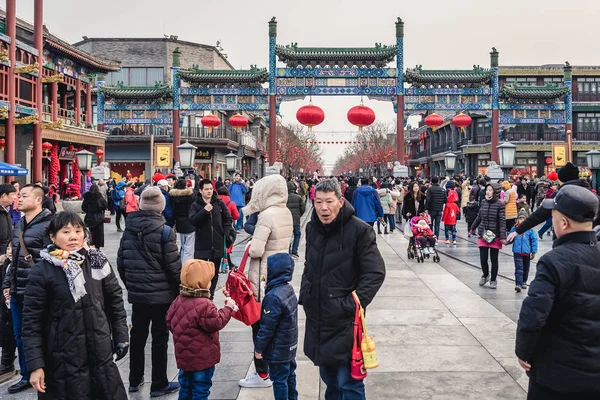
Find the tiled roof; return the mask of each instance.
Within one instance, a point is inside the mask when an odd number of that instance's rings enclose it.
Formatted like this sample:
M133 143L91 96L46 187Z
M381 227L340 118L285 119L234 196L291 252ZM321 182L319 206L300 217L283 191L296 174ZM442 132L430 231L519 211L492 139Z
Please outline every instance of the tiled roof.
M543 86L528 86L513 84L507 84L503 86L500 92L500 96L506 99L538 101L556 101L569 92L569 87L562 85L557 85L553 83L549 83Z
M394 60L398 50L396 45L389 46L378 43L373 47L359 48L318 48L298 47L296 42L286 46L278 45L275 49L280 61L292 66L304 63L308 64L311 63L327 62L331 63L340 62L369 65L377 64L384 65Z
M200 70L196 68L179 70L178 73L182 80L189 83L263 83L269 81L269 71L265 68L258 68L253 65L251 69L243 70Z
M101 91L107 98L118 99L147 99L170 98L172 95L172 90L170 86L166 84L157 84L157 85L149 87L123 86L125 85L109 86L101 86Z
M421 85L458 85L481 86L488 83L494 75L494 71L476 66L471 70L423 70L420 65L415 68L407 69L405 75L406 82Z

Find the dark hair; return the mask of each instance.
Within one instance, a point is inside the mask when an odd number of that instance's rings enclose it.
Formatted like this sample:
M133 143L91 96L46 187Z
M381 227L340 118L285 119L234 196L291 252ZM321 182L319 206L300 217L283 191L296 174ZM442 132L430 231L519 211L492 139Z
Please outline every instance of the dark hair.
M202 190L206 184L210 184L212 188L212 182L210 180L206 179L202 179L199 184L199 189Z
M14 180L9 183L12 185L14 185L20 182Z
M414 184L415 186L416 184L419 189L416 199L420 201L421 199L421 189L419 184L417 181L413 181L408 184L408 193L412 196L414 191L413 188Z
M352 176L348 178L347 182L349 186L357 186L357 179L354 177Z
M226 186L221 186L217 191L218 195L229 196L230 196L230 193Z
M432 184L436 184L439 183L439 177L435 176L431 179Z
M369 178L361 177L360 180L361 185L368 185L369 183Z
M13 185L9 184L0 184L0 196L4 195L5 194L9 195L8 194L16 192L16 188Z
M100 191L98 186L96 184L92 184L90 188L89 193L91 193L96 195L100 195Z
M31 188L34 195L38 197L44 197L44 192L41 186L39 186L35 184L27 184L20 189L22 190L27 188Z
M75 227L81 227L87 231L86 226L80 216L76 213L69 211L63 211L56 214L52 219L47 229L47 233L50 235L55 235L64 227L70 224Z
M174 185L175 190L176 189L186 189L187 187L187 183L185 179L181 178L178 178ZM212 186L212 183L211 184Z

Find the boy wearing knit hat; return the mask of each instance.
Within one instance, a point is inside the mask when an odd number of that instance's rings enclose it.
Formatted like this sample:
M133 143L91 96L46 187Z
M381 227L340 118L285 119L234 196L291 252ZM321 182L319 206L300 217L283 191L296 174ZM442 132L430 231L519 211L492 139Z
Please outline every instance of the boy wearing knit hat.
M516 236L513 243L512 249L514 258L515 272L515 291L519 293L528 287L527 283L530 267L531 260L533 260L538 250L538 238L534 230L530 229L524 233ZM523 209L518 213L516 225L512 228L510 232L515 232L515 229L528 217L528 213Z
M235 301L229 298L225 302L225 307L219 310L210 299L210 291L211 281L215 273L215 268L212 262L196 259L192 259L185 262L181 271L180 294L171 305L167 313L166 322L169 329L173 334L177 366L180 370L179 375L180 391L179 400L208 399L216 364L220 362L220 345L218 332L224 328L229 321L233 310L237 309Z

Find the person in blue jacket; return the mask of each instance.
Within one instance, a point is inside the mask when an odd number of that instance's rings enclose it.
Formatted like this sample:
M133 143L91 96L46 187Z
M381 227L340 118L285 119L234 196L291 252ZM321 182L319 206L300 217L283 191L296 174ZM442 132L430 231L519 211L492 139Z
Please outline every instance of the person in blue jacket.
M111 197L113 201L113 206L116 214L115 219L115 223L117 228L117 232L124 232L121 228L121 217L125 215L125 209L121 207L121 203L125 196L125 190L126 182L121 180L111 192Z
M297 400L298 394L296 387L296 357L298 342L298 301L290 282L293 276L294 262L290 255L286 253L278 253L268 257L267 262L267 273L268 279L265 296L262 303L262 309L260 327L255 344L255 358L269 361L270 378L273 383L274 399Z
M235 204L237 208L239 213L239 217L235 225L237 231L242 230L244 217L241 209L245 206L245 195L248 190L244 182L241 178L240 172L234 175L234 182L230 184L228 188L230 193L230 198Z
M518 293L528 288L527 282L529 273L531 260L535 259L535 255L538 251L538 238L536 233L532 228L524 233L515 237L512 248L514 257L515 273L515 291ZM516 229L528 216L527 212L523 209L518 213L516 225L512 228L510 232L515 232Z
M378 218L382 218L384 215L383 210L379 196L376 190L367 183L369 183L367 178L361 178L361 186L356 189L353 194L352 204L355 209L356 216L360 219L372 226L374 225Z

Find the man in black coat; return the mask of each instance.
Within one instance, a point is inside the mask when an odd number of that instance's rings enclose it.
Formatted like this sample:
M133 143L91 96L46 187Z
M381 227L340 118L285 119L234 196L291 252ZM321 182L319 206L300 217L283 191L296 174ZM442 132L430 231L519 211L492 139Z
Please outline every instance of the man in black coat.
M220 264L224 254L225 237L229 236L230 240L232 239L231 232L233 229L232 220L232 216L223 202L217 195L213 189L212 183L207 179L203 179L200 183L198 200L191 206L189 214L189 220L196 230L194 258L213 262L215 269L215 275L212 280L210 289L211 301L214 297L214 292L218 283ZM234 243L227 243L228 246Z
M440 224L444 207L447 201L447 193L439 184L439 177L432 177L432 185L427 189L426 198L426 208L431 218L433 226L433 230L436 237L439 237Z
M13 204L16 194L16 190L13 185L7 184L0 184L0 282L4 279L7 267L10 261L9 247L11 243L13 234L12 217L10 213L10 205ZM12 316L10 311L5 304L5 302L0 302L0 345L2 348L2 354L0 362L0 380L3 375L15 372L14 363L16 356L16 344L13 331Z
M304 352L315 365L320 367L320 375L327 386L325 400L332 400L360 394L365 398L363 380L353 380L350 374L350 361L353 342L353 325L356 307L352 292L356 291L363 307L367 307L372 301L384 281L385 275L385 264L377 246L375 232L370 226L356 217L352 205L342 197L340 186L334 178L318 182L315 193L315 206L312 217L306 228L306 260L301 285L299 300L306 314L306 327L304 343Z
M291 212L293 219L293 233L294 239L291 248L290 253L295 259L299 259L298 250L301 237L301 218L305 212L305 202L300 195L296 194L296 186L293 182L289 181L287 183L288 194L287 207Z
M117 256L117 265L120 276L127 289L129 301L132 305L132 322L130 348L129 392L137 392L144 381L144 353L150 325L152 323L152 374L151 395L171 393L179 389L179 384L169 382L167 374L167 356L169 333L166 323L166 315L171 303L177 296L179 291L181 264L175 233L168 225L161 214L165 206L165 199L159 187L147 187L140 196L139 210L128 214L126 228L121 240Z
M12 263L5 276L2 286L5 299L10 300L10 305L19 357L20 372L22 376L22 380L8 388L9 393L17 393L30 387L29 379L30 375L25 360L23 344L21 336L24 298L25 291L28 281L28 277L31 267L41 260L40 251L51 243L50 239L47 233L47 229L53 216L49 210L42 208L44 193L41 187L34 184L29 184L21 188L18 208L24 215L14 229L12 241ZM20 241L21 235L25 249L21 246Z
M600 399L600 278L600 246L592 229L592 223L598 211L598 198L590 190L569 184L559 191L555 198L545 200L541 207L551 212L554 230L557 237L552 250L541 257L537 264L537 272L521 308L516 337L516 356L530 378L528 396L530 400L545 399Z

